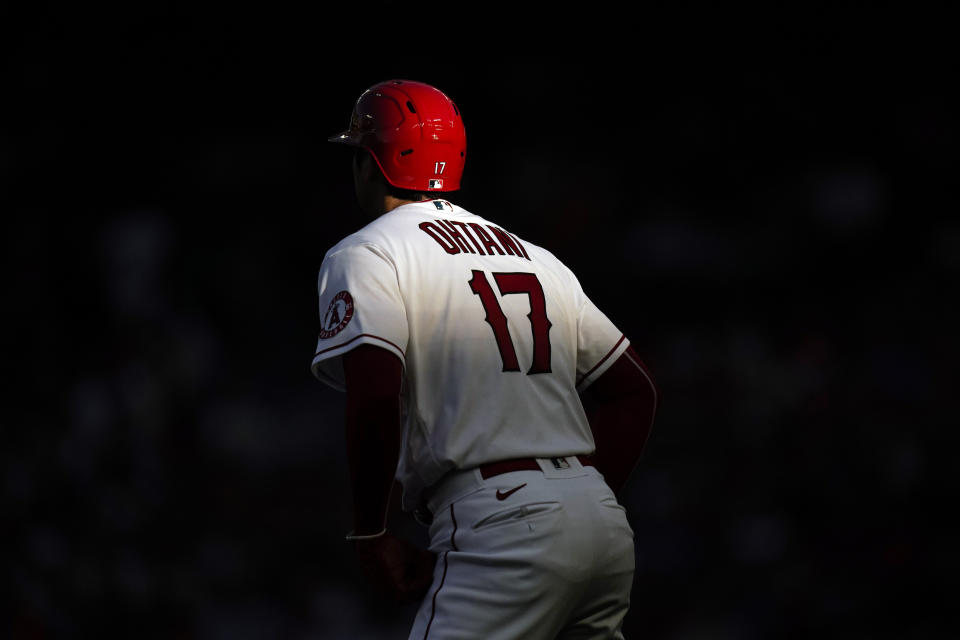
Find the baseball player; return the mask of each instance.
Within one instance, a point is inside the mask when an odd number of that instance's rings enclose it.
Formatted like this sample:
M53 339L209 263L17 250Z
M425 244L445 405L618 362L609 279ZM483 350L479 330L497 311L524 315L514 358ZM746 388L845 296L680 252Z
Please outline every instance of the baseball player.
M467 151L465 131L458 107L440 90L419 82L392 80L372 86L357 100L348 130L329 140L354 146L353 175L358 202L373 220L326 252L318 282L321 329L311 369L320 380L346 393L347 449L354 503L354 530L348 535L367 574L399 598L423 598L409 638L543 639L564 638L622 638L620 626L628 608L634 568L633 533L615 496L636 464L653 422L659 391L628 340L586 296L574 274L548 251L511 232L508 225L470 213L446 198L459 188ZM402 486L402 508L430 524L430 551L420 550L386 531L393 487Z

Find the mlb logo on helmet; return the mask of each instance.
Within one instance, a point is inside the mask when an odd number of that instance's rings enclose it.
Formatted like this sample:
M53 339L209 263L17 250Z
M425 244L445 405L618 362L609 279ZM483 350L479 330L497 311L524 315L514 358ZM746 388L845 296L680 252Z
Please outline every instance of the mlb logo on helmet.
M432 190L439 189L443 188L443 179L429 179L428 188Z

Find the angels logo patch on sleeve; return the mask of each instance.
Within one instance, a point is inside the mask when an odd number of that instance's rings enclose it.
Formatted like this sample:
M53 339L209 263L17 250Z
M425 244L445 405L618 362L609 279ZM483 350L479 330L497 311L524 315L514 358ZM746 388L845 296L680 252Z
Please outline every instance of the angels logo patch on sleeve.
M352 297L348 291L344 290L336 294L332 300L322 320L322 328L319 334L320 339L325 339L333 337L343 330L348 324L352 318L354 313L354 307Z
M325 255L318 274L317 291L318 340L311 366L312 373L322 381L341 391L345 389L341 356L362 344L373 344L391 351L404 363L409 334L404 300L399 290L397 272L393 258L377 245L351 236Z

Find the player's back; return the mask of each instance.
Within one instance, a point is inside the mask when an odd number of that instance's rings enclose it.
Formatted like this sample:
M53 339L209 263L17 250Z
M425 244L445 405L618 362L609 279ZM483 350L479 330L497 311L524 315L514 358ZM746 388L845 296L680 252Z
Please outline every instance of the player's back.
M340 340L370 342L389 349L404 361L406 420L399 474L405 485L405 503L452 468L468 468L503 459L589 454L594 442L576 390L578 383L588 382L604 362L627 347L622 335L586 298L571 271L547 251L509 232L502 226L440 199L400 206L344 240L328 253L321 275L321 308L338 293L339 284L325 287L323 272L331 273L332 282L344 282L355 314L372 304L367 317ZM319 352L331 355L338 350L336 338L327 345L321 335ZM331 366L316 362L321 373Z

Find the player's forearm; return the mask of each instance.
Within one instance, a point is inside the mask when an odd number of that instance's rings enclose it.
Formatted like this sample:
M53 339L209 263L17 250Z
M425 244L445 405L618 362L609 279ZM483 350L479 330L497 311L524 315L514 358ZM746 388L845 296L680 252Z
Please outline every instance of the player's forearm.
M384 530L399 453L401 433L400 414L400 393L403 375L401 361L392 353L372 345L360 345L343 356L343 363L347 394L346 419L346 440L354 507L354 535L374 535Z
M372 402L348 402L346 439L354 508L354 533L358 535L376 534L384 529L399 454L400 440L399 398L387 398Z

